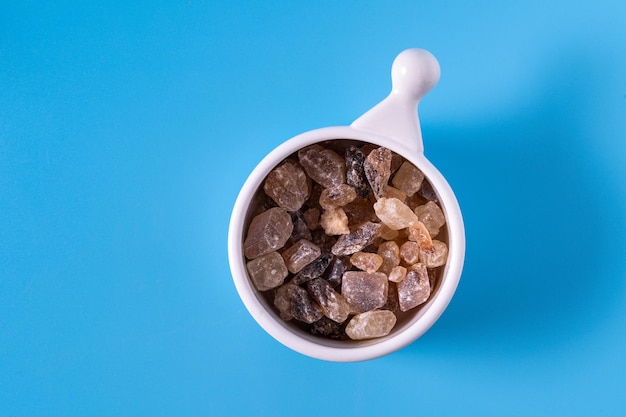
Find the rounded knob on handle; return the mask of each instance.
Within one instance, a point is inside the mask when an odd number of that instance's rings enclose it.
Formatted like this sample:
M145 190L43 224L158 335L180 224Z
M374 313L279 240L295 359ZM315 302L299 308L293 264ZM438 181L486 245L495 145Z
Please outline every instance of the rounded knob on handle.
M405 50L396 57L392 66L392 91L387 97L352 123L352 127L364 130L372 131L390 138L402 144L414 152L423 153L423 146L421 130L417 110L419 103L423 96L435 86L440 76L440 68L437 59L429 52L423 49L414 48Z

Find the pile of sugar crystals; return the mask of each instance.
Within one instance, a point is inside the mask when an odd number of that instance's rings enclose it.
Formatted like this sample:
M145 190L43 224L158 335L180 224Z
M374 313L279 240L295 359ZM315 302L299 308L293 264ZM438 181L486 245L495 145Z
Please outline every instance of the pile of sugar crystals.
M432 187L421 171L410 162L386 148L367 143L344 140L334 140L311 145L289 156L270 172L252 201L261 201L262 205L250 209L255 215L250 219L243 246L248 274L255 288L265 296L281 318L292 321L311 334L337 340L361 340L382 337L390 333L397 321L428 301L436 288L448 255L446 220Z

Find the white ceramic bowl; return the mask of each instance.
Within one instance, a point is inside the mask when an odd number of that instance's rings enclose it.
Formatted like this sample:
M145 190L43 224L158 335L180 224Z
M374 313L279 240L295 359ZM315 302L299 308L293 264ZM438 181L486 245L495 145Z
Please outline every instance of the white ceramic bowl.
M438 81L440 73L439 64L433 55L423 49L408 49L399 54L394 61L392 68L392 91L384 100L348 126L330 127L314 130L295 136L276 148L264 158L252 172L243 186L234 205L229 228L228 246L230 267L236 288L245 306L258 324L279 342L296 351L314 358L332 361L347 362L366 360L386 355L410 344L426 332L437 320L446 308L455 292L462 272L465 250L465 237L462 217L456 197L444 177L424 156L420 125L416 110L421 99ZM363 341L341 341L326 339L306 333L292 323L282 320L267 299L256 290L248 277L243 252L243 243L251 217L250 207L253 197L270 171L290 155L311 144L336 139L352 140L386 147L403 157L421 170L436 192L447 222L448 259L438 285L427 302L399 321L389 335L381 338Z

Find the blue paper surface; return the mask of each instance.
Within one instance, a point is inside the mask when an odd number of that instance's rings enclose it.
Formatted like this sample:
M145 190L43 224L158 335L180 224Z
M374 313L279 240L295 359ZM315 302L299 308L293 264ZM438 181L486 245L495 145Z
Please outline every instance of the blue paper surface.
M619 0L580 1L306 2L187 2L4 2L0 7L0 416L291 416L474 415L489 416L586 415L624 416L626 367L626 165L626 3ZM235 292L227 261L227 226L237 193L250 171L273 148L296 134L319 127L349 124L388 94L392 58L409 46L428 49L440 60L442 79L419 106L426 154L456 190L468 235L465 267L459 288L448 309L431 330L409 347L380 359L347 365L307 358L280 345L256 324Z

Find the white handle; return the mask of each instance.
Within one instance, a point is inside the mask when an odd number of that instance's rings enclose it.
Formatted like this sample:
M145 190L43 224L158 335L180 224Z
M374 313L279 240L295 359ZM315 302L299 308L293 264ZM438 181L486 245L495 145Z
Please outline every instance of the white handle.
M392 91L387 97L352 123L352 127L359 129L372 131L401 142L406 146L418 152L423 153L423 144L419 119L417 111L418 105L423 96L435 86L440 76L440 68L437 59L428 51L421 49L407 49L400 53L395 59L392 66Z

